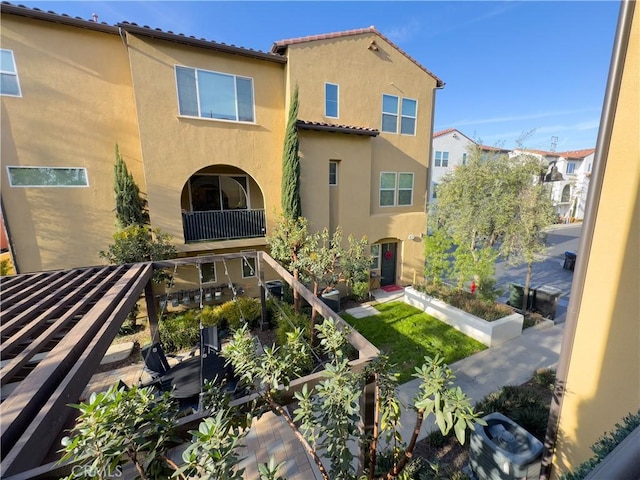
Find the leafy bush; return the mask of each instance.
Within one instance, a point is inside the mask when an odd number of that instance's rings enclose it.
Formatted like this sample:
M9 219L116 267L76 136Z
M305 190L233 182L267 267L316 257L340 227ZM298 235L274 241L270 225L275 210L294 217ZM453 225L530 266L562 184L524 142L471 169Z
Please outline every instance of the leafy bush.
M359 302L366 301L369 295L369 282L355 282L353 285L351 295L354 300Z
M293 332L296 327L301 329L304 333L304 338L308 341L310 341L311 335L310 328L311 322L309 316L302 314L296 314L293 306L283 302L280 302L279 306L276 310L275 315L277 326L276 336L278 345L285 345L287 342L287 334Z
M582 480L633 431L640 426L640 409L638 412L634 414L629 413L627 416L623 417L622 425L616 424L614 430L605 434L596 441L591 447L592 450L596 455L578 466L575 472L568 473L562 477L562 480Z
M159 322L159 331L163 346L166 353L172 353L191 348L199 343L200 329L200 319L198 310L190 309L168 317Z
M550 388L550 391L554 389L556 377L556 373L555 369L538 369L534 374L533 378L534 382L542 387Z
M509 306L498 303L492 300L485 300L461 289L455 289L445 285L424 284L415 287L420 291L428 295L441 300L453 306L487 321L493 321L504 317L514 312Z

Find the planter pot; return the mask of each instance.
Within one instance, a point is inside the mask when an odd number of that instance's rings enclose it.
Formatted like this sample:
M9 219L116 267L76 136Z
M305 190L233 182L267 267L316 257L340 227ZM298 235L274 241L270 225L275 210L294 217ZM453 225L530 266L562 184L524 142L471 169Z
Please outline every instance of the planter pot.
M490 347L498 345L521 335L524 319L523 315L515 313L494 321L489 322L452 306L444 302L417 291L412 287L405 288L404 302L417 308L449 325L470 337Z

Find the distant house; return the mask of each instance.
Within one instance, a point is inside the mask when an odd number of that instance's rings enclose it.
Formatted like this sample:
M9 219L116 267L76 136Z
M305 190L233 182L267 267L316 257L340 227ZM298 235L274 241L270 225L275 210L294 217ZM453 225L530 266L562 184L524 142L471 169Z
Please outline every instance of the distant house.
M582 220L584 216L588 188L595 152L594 148L574 151L558 152L524 149L517 149L511 150L499 147L480 144L456 129L451 128L433 133L429 202L437 198L437 188L445 175L453 170L456 166L465 164L470 148L475 147L480 148L483 158L491 154L515 156L525 154L534 156L547 162L548 168L545 180L549 182L552 199L557 208L559 220L568 222L575 219Z
M575 219L582 220L584 216L590 176L595 154L595 148L561 152L555 152L539 150L522 150L516 149L509 154L516 155L529 154L545 160L549 167L544 179L551 187L551 197L557 209L558 216L560 221L569 222Z

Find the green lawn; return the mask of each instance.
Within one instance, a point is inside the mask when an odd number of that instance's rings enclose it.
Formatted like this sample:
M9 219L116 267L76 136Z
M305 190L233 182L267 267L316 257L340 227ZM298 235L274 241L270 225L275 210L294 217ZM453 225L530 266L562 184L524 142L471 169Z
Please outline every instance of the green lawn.
M445 361L449 364L485 349L486 346L416 308L401 302L390 302L374 306L381 314L358 319L346 314L341 315L344 319L384 353L388 355L392 364L396 365L396 371L400 374L398 382L403 383L412 379L415 367L423 364L425 355L432 357L437 353L444 357Z

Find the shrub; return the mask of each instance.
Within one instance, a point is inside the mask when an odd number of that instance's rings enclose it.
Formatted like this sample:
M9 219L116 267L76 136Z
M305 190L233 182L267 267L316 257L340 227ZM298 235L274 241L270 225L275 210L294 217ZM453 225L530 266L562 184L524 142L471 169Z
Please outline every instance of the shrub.
M367 300L369 295L369 282L355 282L353 285L351 294L352 298L356 301L362 302Z
M487 321L491 321L499 319L511 314L513 311L509 306L498 303L492 300L487 300L460 289L452 288L446 285L425 284L416 286L418 290L428 295L441 300L453 306Z
M540 385L538 386L549 388L550 390L554 389L556 377L556 373L555 369L538 369L534 374L533 378L536 384Z
M606 433L597 440L591 447L595 456L578 466L575 471L566 474L562 476L562 480L582 480L608 455L632 432L640 426L640 409L636 414L630 413L622 419L622 425L616 423L615 430Z
M302 314L296 314L293 306L283 302L281 302L275 314L277 328L276 337L278 345L285 345L287 342L287 334L294 331L296 327L301 328L307 341L310 341L311 335L310 328L311 322L309 316Z
M191 348L199 343L200 325L199 310L190 309L167 317L159 322L159 331L163 346L166 353L172 353Z

